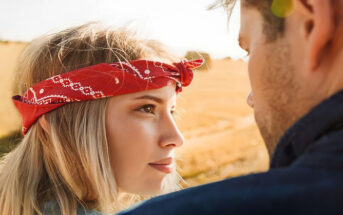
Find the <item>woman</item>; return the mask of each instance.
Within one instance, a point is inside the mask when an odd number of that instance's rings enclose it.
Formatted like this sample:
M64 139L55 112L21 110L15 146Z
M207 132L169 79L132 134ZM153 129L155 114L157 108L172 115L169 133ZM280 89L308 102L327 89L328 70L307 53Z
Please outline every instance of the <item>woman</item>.
M183 139L172 117L175 107L175 95L185 86L189 85L192 79L192 70L203 61L173 63L176 59L157 42L137 39L123 29L107 29L95 23L91 23L37 39L28 46L22 56L18 66L17 85L19 95L12 98L22 117L24 138L17 148L3 158L0 167L0 214L24 215L39 214L105 214L114 212L123 207L120 197L125 193L144 195L152 195L177 189L177 182L172 153L173 149L182 145Z

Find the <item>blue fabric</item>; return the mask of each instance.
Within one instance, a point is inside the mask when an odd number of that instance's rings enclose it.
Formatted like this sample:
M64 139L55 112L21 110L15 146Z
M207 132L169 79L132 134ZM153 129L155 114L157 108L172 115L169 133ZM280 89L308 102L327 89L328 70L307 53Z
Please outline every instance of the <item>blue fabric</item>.
M60 215L61 213L59 208L57 202L48 202L44 204L43 215ZM77 215L101 215L103 214L99 212L94 210L88 210L80 206L79 206L77 210Z
M271 160L270 170L265 173L255 174L231 179L187 189L174 193L151 199L136 207L119 214L121 215L190 215L194 214L201 215L219 215L223 214L236 215L249 215L254 214L269 215L308 215L321 215L325 214L343 215L343 91L342 91L323 102L312 110L289 129L281 139Z

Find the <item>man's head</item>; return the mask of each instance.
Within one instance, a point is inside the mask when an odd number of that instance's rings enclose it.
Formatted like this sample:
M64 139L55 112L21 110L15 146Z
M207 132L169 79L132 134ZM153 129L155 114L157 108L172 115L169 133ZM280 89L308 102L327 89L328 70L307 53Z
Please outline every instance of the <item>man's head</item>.
M273 152L278 141L285 131L294 123L316 105L343 88L343 15L343 2L339 0L241 0L241 15L240 44L242 48L248 51L250 57L248 68L252 92L248 99L249 103L254 109L256 122L264 139L269 152ZM228 6L236 1L228 0L224 4Z

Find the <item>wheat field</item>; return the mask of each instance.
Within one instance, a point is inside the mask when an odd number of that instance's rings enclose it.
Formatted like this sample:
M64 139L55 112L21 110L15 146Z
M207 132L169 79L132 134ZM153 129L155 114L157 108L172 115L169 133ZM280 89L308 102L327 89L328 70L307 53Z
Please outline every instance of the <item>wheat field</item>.
M194 80L190 87L184 89L178 100L178 113L176 117L177 123L185 137L185 144L176 151L175 155L177 159L178 169L186 182L185 186L192 186L255 172L267 171L269 161L267 153L254 121L253 112L246 104L246 97L250 88L247 73L247 65L243 61L222 60L212 60L211 67L203 71L196 72ZM1 100L0 107L0 138L20 127L20 118L11 101L15 65L20 52L26 45L22 43L2 42L0 46L0 96Z

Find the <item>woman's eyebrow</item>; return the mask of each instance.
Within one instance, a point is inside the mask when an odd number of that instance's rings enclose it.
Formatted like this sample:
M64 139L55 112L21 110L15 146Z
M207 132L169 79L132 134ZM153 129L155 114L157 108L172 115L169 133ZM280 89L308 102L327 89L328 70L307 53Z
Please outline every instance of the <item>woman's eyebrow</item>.
M163 99L161 99L161 98L150 95L143 95L145 96L141 96L134 99L136 100L145 99L149 99L161 104L163 103Z

